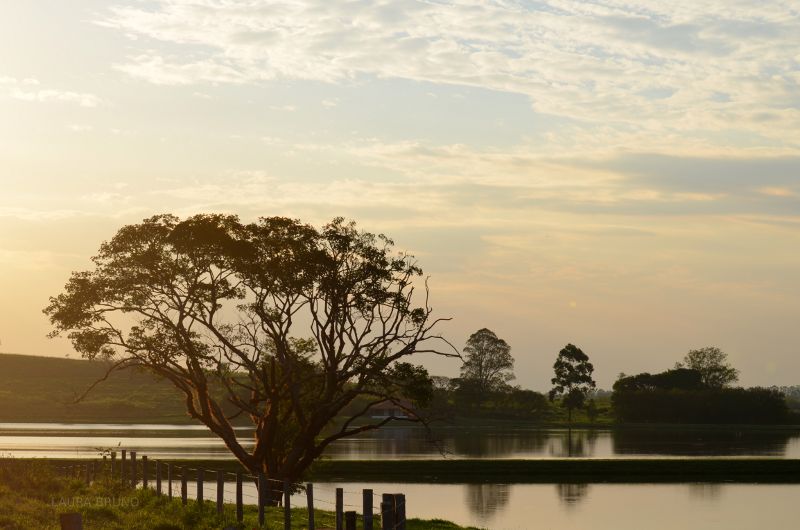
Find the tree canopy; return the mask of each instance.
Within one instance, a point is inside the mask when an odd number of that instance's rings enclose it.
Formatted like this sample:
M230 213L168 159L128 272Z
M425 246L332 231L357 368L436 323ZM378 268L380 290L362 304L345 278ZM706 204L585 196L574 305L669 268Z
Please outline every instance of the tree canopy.
M463 351L464 361L461 370L461 378L465 383L473 385L479 393L484 393L499 389L505 386L507 382L514 379L513 369L514 360L510 353L511 348L506 341L497 337L495 333L486 328L482 328L470 336Z
M427 371L404 361L421 352L458 356L441 350L446 341L433 330L440 320L432 318L426 290L415 295L414 281L423 273L411 256L395 252L391 239L358 230L354 223L337 218L319 229L291 218L269 217L247 224L230 215L197 215L184 220L171 215L159 215L120 229L113 239L102 244L90 270L73 273L63 293L51 299L46 311L54 327L53 336L66 334L83 357L110 359L113 370L140 366L170 381L183 395L189 415L207 426L248 470L279 479L295 480L333 441L397 421L421 421L407 400L425 401L432 394ZM406 410L408 418L370 418L370 408L388 401ZM255 429L255 439L242 440L232 421L247 417Z
M558 354L554 367L555 377L550 380L554 387L549 393L551 401L562 395L562 405L567 409L570 423L573 409L582 408L590 391L595 388L596 384L592 377L594 368L587 355L580 348L568 343Z
M682 363L677 363L676 368L680 368L684 367L695 370L701 374L702 380L704 385L709 388L722 388L730 385L738 380L739 371L727 363L727 354L720 349L712 346L691 350L686 355Z

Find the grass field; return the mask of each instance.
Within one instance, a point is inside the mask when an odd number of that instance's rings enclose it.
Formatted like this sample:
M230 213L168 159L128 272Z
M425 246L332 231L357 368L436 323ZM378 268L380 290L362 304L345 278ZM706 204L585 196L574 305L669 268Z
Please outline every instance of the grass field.
M64 477L54 472L52 466L47 462L0 460L0 530L59 530L59 513L78 512L82 514L85 530L217 530L230 527L242 530L259 528L257 511L254 506L246 506L242 524L236 521L234 505L226 505L224 515L217 515L214 505L208 502L202 507L192 500L185 508L180 501L157 496L153 491L132 490L115 481L98 480L88 487L82 480ZM410 519L407 526L408 530L477 530L456 525L447 521ZM283 508L277 507L267 509L264 529L283 529ZM292 509L292 530L307 529L308 514L304 508ZM334 527L334 513L317 509L314 516L317 528Z
M106 365L102 362L22 355L0 354L0 401L3 405L0 409L0 422L59 422L190 423L178 391L168 382L155 379L151 374L130 370L117 373L99 385L81 403L73 404L74 400L105 373Z

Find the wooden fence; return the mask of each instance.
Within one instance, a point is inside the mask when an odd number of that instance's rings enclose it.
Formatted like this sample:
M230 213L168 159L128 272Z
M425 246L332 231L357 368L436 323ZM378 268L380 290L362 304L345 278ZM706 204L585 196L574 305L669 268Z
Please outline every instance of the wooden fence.
M189 484L194 486L194 499L202 508L213 503L219 516L226 513L226 505L235 505L235 517L238 522L244 521L244 505L257 505L259 527L264 527L266 507L280 505L283 510L284 530L291 530L293 513L291 504L293 493L305 493L305 516L300 523L309 530L324 530L316 526L315 515L316 503L328 504L335 514L335 530L357 530L358 508L361 508L363 530L406 530L406 503L404 494L380 494L371 489L365 489L360 492L346 491L342 488L335 488L335 501L327 501L315 496L315 487L313 483L300 484L266 478L263 474L253 475L238 472L234 473L222 470L210 470L151 459L134 451L120 450L119 459L116 450L101 460L93 460L62 465L57 468L68 476L82 479L88 484L104 476L133 488L153 489L157 495L173 499L179 498L184 506L189 503ZM215 500L206 500L204 493L207 482L215 483ZM345 494L360 497L361 506L345 503ZM66 527L62 517L62 528L71 530L83 528L72 518ZM249 482L255 486L256 495L245 493L244 485ZM226 502L225 495L227 491L235 502ZM279 499L274 499L275 494L281 495Z

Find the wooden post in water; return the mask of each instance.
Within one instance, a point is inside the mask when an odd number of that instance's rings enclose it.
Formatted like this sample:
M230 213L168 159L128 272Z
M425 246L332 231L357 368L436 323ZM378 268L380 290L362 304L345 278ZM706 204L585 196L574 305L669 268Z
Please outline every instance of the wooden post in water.
M224 471L218 470L216 473L216 498L217 514L222 515L224 511Z
M130 481L131 487L136 488L138 482L137 471L137 463L136 459L137 453L134 451L130 451L130 464L131 471L130 476L131 480Z
M204 496L203 488L204 482L204 469L198 469L197 472L196 488L197 492L196 498L199 508L201 509L203 508Z
M120 477L123 484L127 484L127 465L126 454L127 454L126 450L121 450L121 464Z
M314 499L313 484L309 482L306 486L307 505L308 513L308 530L315 530L314 505Z
M356 526L357 516L355 511L346 511L345 514L345 530L356 530Z
M241 472L236 472L236 512L237 522L243 522L243 485L242 476ZM314 530L310 528L309 530Z
M143 489L148 489L149 480L148 473L148 458L145 454L142 457L142 479Z
M404 494L394 494L395 504L395 527L399 530L406 530L406 503Z
M182 503L185 507L188 503L187 482L187 467L180 467L181 479L181 496Z
M364 530L373 530L373 489L363 489L363 522Z
M394 497L390 494L383 494L381 506L382 530L394 530L395 526L394 509Z
M258 473L258 518L259 526L263 526L265 518L265 502L267 494L266 490L268 489L266 478L264 473Z
M162 496L162 479L161 464L159 460L155 460L156 482L156 492L159 497Z
M290 484L288 480L284 480L283 487L284 518L284 530L291 530L291 491Z
M343 488L336 488L335 509L335 530L343 530Z
M59 516L60 522L61 530L83 530L82 515L79 513L66 513Z

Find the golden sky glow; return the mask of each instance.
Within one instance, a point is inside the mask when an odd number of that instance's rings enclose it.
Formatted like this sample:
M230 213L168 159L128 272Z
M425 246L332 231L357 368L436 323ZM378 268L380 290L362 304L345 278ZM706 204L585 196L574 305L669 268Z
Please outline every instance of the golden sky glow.
M319 224L337 215L353 218L366 230L384 232L416 255L431 278L434 308L455 318L445 332L459 346L476 329L486 326L511 343L520 384L544 390L556 352L568 341L579 345L594 361L600 386L609 387L618 373L669 369L690 348L714 344L728 352L745 385L800 383L800 126L800 13L795 2L736 0L689 1L386 2L166 0L53 2L34 0L0 6L0 350L10 352L64 356L70 345L44 338L49 329L41 310L73 271L89 266L88 258L121 226L158 213L234 212L249 220L260 215L288 215ZM431 359L431 371L453 375L459 366Z

